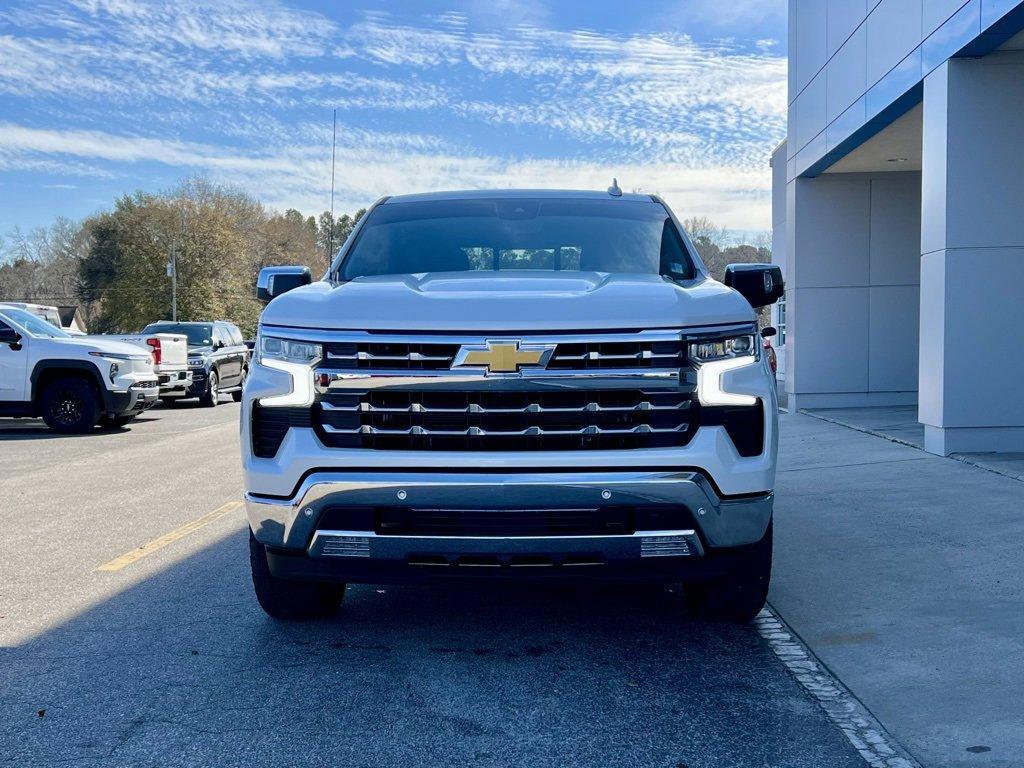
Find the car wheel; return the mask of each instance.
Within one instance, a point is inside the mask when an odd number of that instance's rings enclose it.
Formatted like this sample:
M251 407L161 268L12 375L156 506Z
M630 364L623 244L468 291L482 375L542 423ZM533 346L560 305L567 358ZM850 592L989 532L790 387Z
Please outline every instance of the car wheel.
M219 379L216 371L211 371L208 380L207 389L200 399L201 406L209 407L217 407L219 399Z
M244 384L248 374L248 368L243 369L242 377L239 383L239 389L232 391L232 398L236 403L242 401Z
M759 542L743 547L736 548L737 563L728 575L705 583L689 584L685 586L685 594L691 611L694 615L706 618L744 623L751 621L759 614L766 602L770 580L772 560L773 522L770 521L764 536Z
M137 414L133 414L131 415L127 415L114 417L102 416L100 417L99 424L103 429L117 429L125 426L134 420Z
M41 415L48 427L54 431L67 434L79 434L89 432L97 423L100 417L99 399L93 386L84 379L77 377L66 377L54 380L47 385L41 396Z
M259 604L266 614L275 619L284 620L305 620L329 618L337 612L345 593L345 585L338 583L311 582L283 579L273 576L270 571L264 546L258 542L250 529L249 534L250 560L254 590Z

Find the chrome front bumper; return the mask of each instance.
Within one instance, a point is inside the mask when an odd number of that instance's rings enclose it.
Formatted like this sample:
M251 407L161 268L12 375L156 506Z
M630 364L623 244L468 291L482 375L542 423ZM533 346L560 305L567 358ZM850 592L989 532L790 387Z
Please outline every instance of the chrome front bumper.
M184 370L186 371L162 372L158 374L160 392L161 396L179 394L184 394L192 385L192 370Z
M688 471L545 473L541 472L507 473L366 472L357 474L331 471L311 473L290 498L277 498L248 493L245 498L250 527L263 545L318 557L349 557L401 559L416 553L509 555L598 552L607 559L627 559L654 556L660 545L670 554L674 544L685 541L691 556L700 556L709 548L736 547L761 540L772 514L772 493L736 499L721 499L703 473ZM695 521L691 530L639 531L632 535L487 537L378 535L373 531L317 530L322 513L329 507L401 507L455 510L565 509L639 505L685 507Z

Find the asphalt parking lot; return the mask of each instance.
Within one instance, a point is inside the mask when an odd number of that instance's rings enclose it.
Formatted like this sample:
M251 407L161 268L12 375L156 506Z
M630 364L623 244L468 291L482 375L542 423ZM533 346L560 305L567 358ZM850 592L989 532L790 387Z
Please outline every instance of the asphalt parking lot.
M685 614L680 596L658 589L538 588L513 586L351 587L337 619L323 624L276 624L262 614L251 595L237 443L238 406L226 400L213 411L186 404L150 411L124 431L56 438L35 422L0 420L0 444L5 470L0 477L0 590L0 763L21 766L329 765L634 766L863 766L852 746L778 659L755 628L696 622Z

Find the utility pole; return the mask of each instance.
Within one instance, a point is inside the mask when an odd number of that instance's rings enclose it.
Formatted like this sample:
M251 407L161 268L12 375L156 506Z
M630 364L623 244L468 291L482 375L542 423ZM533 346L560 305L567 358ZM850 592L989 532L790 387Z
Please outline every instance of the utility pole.
M334 234L335 230L334 209L335 173L336 144L337 112L336 107L333 111L332 147L331 184L330 207L330 222L329 249L327 254L328 270L329 270L333 256L334 248Z
M167 274L171 277L172 299L172 308L171 317L172 321L177 321L177 296L176 298L177 288L176 261L176 246L172 243L170 250L170 260L167 265Z

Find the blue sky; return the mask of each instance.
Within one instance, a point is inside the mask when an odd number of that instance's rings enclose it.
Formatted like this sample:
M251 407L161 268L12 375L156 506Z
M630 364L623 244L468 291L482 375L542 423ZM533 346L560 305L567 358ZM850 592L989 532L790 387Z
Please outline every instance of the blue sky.
M138 189L159 191L194 173L239 186L274 208L316 213L329 205L331 109L338 108L337 211L353 210L384 194L437 189L492 187L606 187L614 174L624 188L661 193L681 216L706 215L733 229L767 229L770 225L768 155L785 133L785 0L343 0L175 0L4 0L0 5L0 232L49 223L57 214L79 218L110 207L117 196Z

